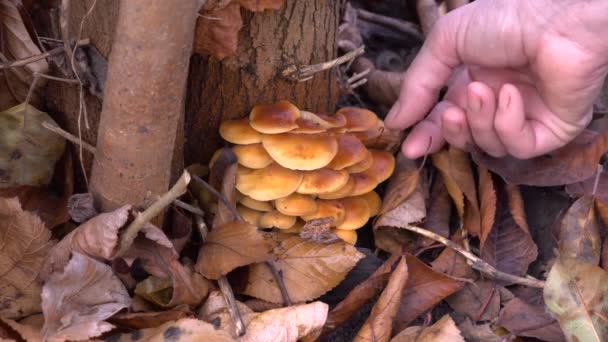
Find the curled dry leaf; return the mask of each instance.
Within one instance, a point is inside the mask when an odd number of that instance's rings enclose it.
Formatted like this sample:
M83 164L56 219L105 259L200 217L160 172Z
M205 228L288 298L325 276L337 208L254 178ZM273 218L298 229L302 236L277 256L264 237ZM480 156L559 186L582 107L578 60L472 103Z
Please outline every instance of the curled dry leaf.
M474 321L492 321L499 316L501 300L497 286L493 281L479 280L472 284L466 284L463 289L447 298L446 301L455 311L465 315Z
M45 318L45 323L42 331L45 341L84 340L98 336L112 329L113 325L104 321L119 311L130 306L131 299L126 289L117 277L113 275L112 270L109 266L77 252L73 252L72 257L62 273L53 274L43 287L42 296L42 307Z
M22 210L18 200L14 198L0 198L0 291L1 295L0 302L0 317L13 318L20 318L34 313L41 312L40 300L41 285L37 279L43 263L54 242L50 241L51 233L37 216Z
M36 186L44 185L49 183L57 162L61 157L65 148L65 140L61 137L43 127L41 122L48 121L53 122L48 114L38 110L30 105L22 104L0 112L0 169L1 173L0 182L0 188L6 188L25 185Z
M426 229L444 237L448 238L450 231L450 220L452 211L452 207L450 197L446 190L443 180L439 177L435 178L431 189L428 207L427 217L423 225ZM435 241L430 239L423 239L421 244L425 247L435 243Z
M483 165L495 173L499 174L508 184L522 184L536 186L555 186L576 183L586 180L594 175L601 157L608 151L608 132L601 133L585 130L580 135L567 145L549 154L526 160L522 160L511 157L493 158L479 151L473 153L474 160L479 164Z
M597 219L594 198L587 196L577 199L568 210L561 223L559 233L559 249L560 255L565 257L574 258L596 265L600 262L602 243L600 235L600 225Z
M205 341L222 342L233 342L234 340L231 336L222 330L216 329L212 324L193 318L183 318L176 321L168 322L154 328L146 329L124 333L117 333L108 336L105 340L118 341L116 342L144 341L159 342L163 341L180 342Z
M113 324L119 327L124 327L132 329L141 329L154 328L167 322L174 321L194 315L193 314L187 305L181 305L170 310L150 312L141 312L119 313L113 316L109 321Z
M482 166L478 166L479 178L480 211L481 218L480 227L480 233L479 237L480 241L480 249L483 249L488 236L491 231L495 221L497 202L496 193L494 187L494 183L492 179L492 176L488 170Z
M515 335L529 337L537 338L543 341L558 342L564 341L564 336L557 322L546 310L544 306L536 305L531 305L516 297L508 302L503 309L496 323L496 324L505 328Z
M270 260L273 256L273 249L275 245L269 235L270 234L260 231L256 227L245 221L233 221L216 227L210 232L200 251L197 263L196 268L201 274L210 279L218 279L238 267Z
M568 341L602 341L608 334L608 293L608 273L596 265L570 258L563 258L559 257L556 261L549 272L543 292L545 303L550 312L556 317L565 336Z
M398 311L402 297L402 293L408 279L408 266L405 258L401 258L390 277L386 287L375 304L369 316L357 334L354 341L358 342L367 341L389 341L392 335L393 326L393 322Z
M342 241L338 241L330 244L320 244L304 240L298 236L287 234L279 234L276 239L280 242L274 265L281 274L291 300L296 303L313 299L319 297L339 284L364 255L353 246ZM258 298L274 303L282 303L283 299L274 277L266 265L258 263L250 266L248 282L243 293Z
M393 254L390 258L385 261L371 276L359 284L352 290L348 294L345 299L339 303L330 311L325 328L332 331L349 320L348 319L361 309L364 305L377 295L384 287L387 284L395 264L399 260L399 255Z
M384 214L396 208L408 198L416 189L420 180L420 170L414 161L406 159L401 153L397 158L395 170L392 175L388 184L387 189L382 201L382 206L378 215Z
M434 324L428 327L416 326L407 328L393 338L390 342L433 342L437 341L446 342L465 342L458 328L452 318L448 315L445 315Z
M414 256L408 255L406 258L409 275L407 283L403 292L401 304L395 322L397 331L403 330L409 324L421 314L432 308L442 300L448 296L458 291L464 286L463 282L454 279L444 274L435 271L420 261Z

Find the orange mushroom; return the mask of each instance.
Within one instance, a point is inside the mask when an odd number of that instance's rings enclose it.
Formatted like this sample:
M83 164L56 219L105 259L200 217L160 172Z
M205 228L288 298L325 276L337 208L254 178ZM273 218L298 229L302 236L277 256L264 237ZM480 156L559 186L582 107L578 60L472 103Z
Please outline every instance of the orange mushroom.
M332 160L326 167L337 170L341 170L350 166L357 164L367 158L369 153L361 141L352 135L346 134L337 136L338 152Z
M251 110L249 118L251 127L258 132L268 134L276 134L290 131L299 127L296 122L300 115L300 110L288 101L280 101L273 104L261 105L257 105Z
M325 167L336 156L338 149L338 145L335 137L325 134L319 135L283 133L284 134L265 135L262 142L264 147L273 160L284 167L295 170L314 170Z
M296 191L301 194L314 194L314 195L333 192L343 187L348 182L349 174L344 170L335 170L324 168L303 172L304 176L300 185Z
M236 183L236 188L242 193L258 201L269 201L285 197L296 191L302 181L303 176L302 172L285 168L275 163L274 163L265 168L243 173L237 172Z
M236 144L251 144L260 143L262 140L262 135L250 126L249 119L243 118L244 119L229 120L225 121L220 124L219 131L221 137L225 140L231 143Z
M309 195L305 195L297 193L294 193L286 197L275 200L275 205L277 210L283 214L293 216L309 215L314 214L317 210L317 205L315 199Z

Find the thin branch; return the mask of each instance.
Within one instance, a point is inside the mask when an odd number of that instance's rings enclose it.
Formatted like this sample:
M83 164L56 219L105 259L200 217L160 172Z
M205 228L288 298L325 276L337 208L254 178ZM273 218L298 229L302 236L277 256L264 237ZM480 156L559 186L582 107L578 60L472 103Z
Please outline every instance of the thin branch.
M173 206L174 205L190 212L194 214L199 216L204 217L205 213L200 209L196 207L182 201L176 198L173 202Z
M246 332L245 326L240 313L237 303L230 285L226 277L222 276L218 281L219 286L227 305L230 316L235 325L236 329L236 336L243 336Z
M292 65L286 68L282 72L282 76L291 80L302 82L309 80L313 77L314 74L330 69L342 64L347 63L353 60L364 53L364 45L356 49L345 54L333 60L317 64L301 66Z
M52 123L48 121L42 122L42 126L48 130L61 136L67 140L83 148L92 154L95 154L96 148L93 146L75 136Z
M138 233L144 225L159 214L176 199L187 192L187 187L191 179L191 175L185 170L182 175L170 190L159 197L160 198L144 211L138 214L134 221L129 225L123 235L118 249L117 256L121 256L126 252L133 242Z
M13 61L6 62L4 63L0 63L0 70L5 69L24 66L31 63L56 55L60 54L65 51L63 47L58 47L43 53L36 55L31 56L26 58ZM89 39L83 39L78 42L77 46L87 45L90 43Z
M277 269L275 265L272 261L271 261L264 262L270 270L276 280L282 296L283 297L284 305L287 306L291 306L292 304L289 294L283 279L282 272Z
M237 210L228 200L225 196L215 189L208 183L198 176L194 175L193 174L193 179L198 183L204 187L215 196L227 207L238 220L243 221L245 220L243 218Z
M448 247L453 249L465 257L470 263L471 267L491 277L491 278L517 284L538 288L544 288L545 282L534 278L530 276L526 277L521 277L512 275L498 270L472 253L464 249L456 243L430 231L416 226L407 226L403 228L421 235L441 243Z

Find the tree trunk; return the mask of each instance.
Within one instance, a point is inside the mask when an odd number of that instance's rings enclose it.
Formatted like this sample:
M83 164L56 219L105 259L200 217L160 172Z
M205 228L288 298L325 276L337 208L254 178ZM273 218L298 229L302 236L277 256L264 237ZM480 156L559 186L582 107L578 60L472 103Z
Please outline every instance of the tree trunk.
M186 111L186 163L207 162L215 150L222 145L218 132L219 125L223 120L246 116L254 105L273 102L284 99L290 101L300 108L316 112L332 113L335 109L338 93L335 70L324 71L314 75L313 79L303 82L295 82L282 77L280 72L290 65L300 66L320 63L337 58L336 41L342 1L326 0L288 0L280 10L255 13L242 10L244 25L240 32L237 54L220 61L212 57L197 55L192 57L189 84L189 95Z

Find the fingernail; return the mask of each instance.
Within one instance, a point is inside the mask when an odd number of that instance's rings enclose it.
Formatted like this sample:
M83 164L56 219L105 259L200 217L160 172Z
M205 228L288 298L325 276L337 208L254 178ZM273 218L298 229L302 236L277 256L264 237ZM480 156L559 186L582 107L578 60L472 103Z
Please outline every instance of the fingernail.
M385 122L390 124L395 118L398 114L400 110L401 105L399 100L397 100L394 104L391 109L387 115L385 119Z
M508 91L506 91L504 96L503 97L500 105L502 110L505 111L509 109L511 101L511 93Z

